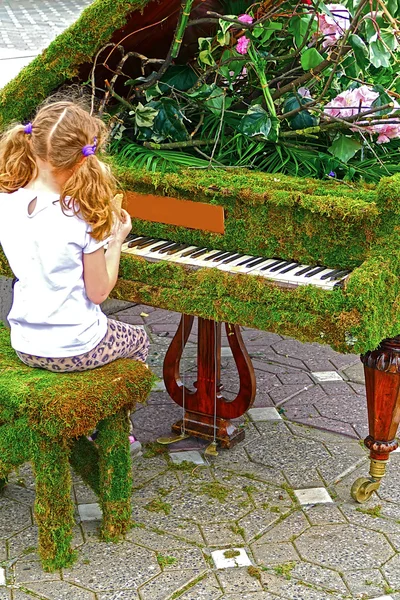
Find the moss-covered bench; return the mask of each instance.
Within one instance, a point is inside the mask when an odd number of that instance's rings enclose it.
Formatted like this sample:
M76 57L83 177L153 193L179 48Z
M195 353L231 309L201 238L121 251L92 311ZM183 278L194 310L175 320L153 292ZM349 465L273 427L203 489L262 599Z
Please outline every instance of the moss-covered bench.
M28 367L21 363L10 346L9 332L0 322L0 488L6 484L8 474L16 467L28 461L32 461L36 479L35 515L39 528L39 549L44 570L52 570L71 564L75 557L70 545L72 534L74 508L71 498L71 484L70 463L98 495L103 514L102 535L106 540L115 541L123 535L129 527L131 511L130 504L132 481L128 434L129 428L127 412L135 407L136 402L144 402L151 388L155 377L142 363L128 359L123 359L94 370L80 373L59 374ZM95 445L85 438L97 427L99 433Z

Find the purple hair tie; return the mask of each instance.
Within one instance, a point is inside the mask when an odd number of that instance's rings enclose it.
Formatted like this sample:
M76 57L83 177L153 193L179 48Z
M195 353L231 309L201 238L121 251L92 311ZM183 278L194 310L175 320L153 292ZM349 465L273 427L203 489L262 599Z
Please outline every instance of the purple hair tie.
M32 134L33 126L31 122L30 122L24 126L24 133L28 135Z
M82 148L82 154L86 157L90 156L95 154L97 147L97 137L94 137L94 142L91 146L90 144L86 145Z

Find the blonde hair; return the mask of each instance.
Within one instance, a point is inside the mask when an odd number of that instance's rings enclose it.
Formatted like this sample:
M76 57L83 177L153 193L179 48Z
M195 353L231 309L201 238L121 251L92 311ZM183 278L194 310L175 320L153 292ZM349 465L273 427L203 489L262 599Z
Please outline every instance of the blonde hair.
M32 122L32 133L28 136L23 125L14 125L4 133L0 141L0 191L11 193L26 185L38 176L37 158L47 162L53 167L54 174L71 171L71 175L65 183L60 196L61 206L64 212L72 210L74 214L81 216L91 227L91 236L96 240L103 240L110 234L113 222L114 205L113 198L116 192L116 182L109 168L99 160L95 154L85 157L82 152L84 146L93 144L96 137L98 147L103 146L107 138L107 128L99 118L91 116L86 110L74 102L60 101L47 104L40 109Z

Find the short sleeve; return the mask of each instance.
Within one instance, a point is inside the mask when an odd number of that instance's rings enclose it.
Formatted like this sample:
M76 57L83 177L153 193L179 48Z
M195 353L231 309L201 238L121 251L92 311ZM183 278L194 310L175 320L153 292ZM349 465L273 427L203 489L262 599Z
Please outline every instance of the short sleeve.
M90 254L103 247L106 246L110 239L109 237L101 241L94 240L91 236L91 231L90 227L88 227L85 234L85 240L83 248L83 254Z

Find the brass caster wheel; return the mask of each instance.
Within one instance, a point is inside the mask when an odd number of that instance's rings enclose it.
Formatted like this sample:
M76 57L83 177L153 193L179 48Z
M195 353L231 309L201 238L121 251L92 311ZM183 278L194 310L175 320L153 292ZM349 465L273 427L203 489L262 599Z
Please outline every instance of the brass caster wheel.
M351 495L354 500L359 503L363 503L367 501L371 497L372 493L378 489L380 485L380 480L374 480L364 477L359 477L353 484L351 488Z

